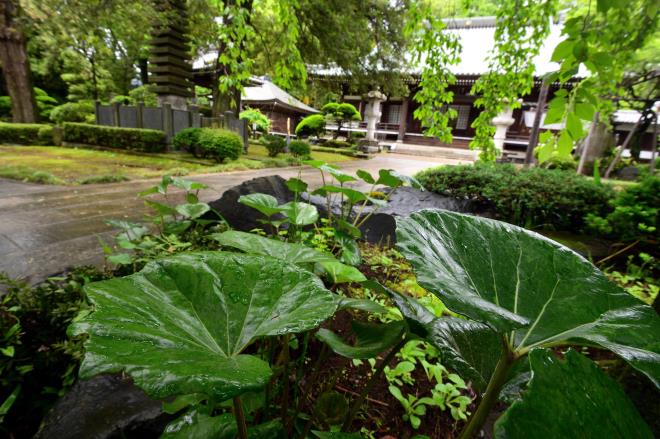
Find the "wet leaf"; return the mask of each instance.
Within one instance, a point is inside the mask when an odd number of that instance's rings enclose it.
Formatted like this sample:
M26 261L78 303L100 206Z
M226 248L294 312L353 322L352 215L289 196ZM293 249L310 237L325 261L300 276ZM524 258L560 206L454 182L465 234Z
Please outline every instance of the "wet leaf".
M70 334L90 334L85 346L86 353L80 369L80 377L87 378L97 374L124 371L153 398L161 399L173 395L203 393L221 401L251 390L257 390L266 384L271 374L268 364L259 358L240 354L251 342L260 337L307 331L316 327L335 312L337 304L336 296L324 288L322 282L312 273L280 260L269 257L217 252L183 254L151 262L141 271L130 276L89 284L85 290L95 310L72 325Z
M587 260L571 250L538 234L503 222L440 210L424 210L398 221L397 235L399 248L415 269L419 284L440 297L449 309L486 324L511 340L513 349L522 355L535 347L565 343L581 343L596 344L617 354L646 375L658 386L660 379L660 319L653 309L632 296L611 281Z
M205 203L187 203L176 206L176 211L182 215L186 218L193 219L199 218L210 210L209 204Z
M238 432L236 421L233 415L228 413L213 417L206 414L201 413L197 410L191 410L167 425L164 432L159 438L164 439L236 439ZM281 423L277 420L255 426L248 427L248 433L249 437L260 438L271 438L273 439L284 438L284 433Z
M653 438L653 434L618 384L602 372L595 363L572 349L567 352L563 361L555 357L550 350L536 349L529 354L529 360L532 371L532 378L523 396L522 400L514 403L495 424L495 438L513 439L530 437L530 431L536 437L555 439L571 437L588 438Z
M281 209L278 206L278 202L276 198L270 195L261 193L254 193L239 197L238 202L247 206L252 207L268 217L280 212Z
M281 213L285 215L290 222L298 226L302 226L314 224L318 220L319 216L317 208L310 204L302 202L289 202L279 206Z

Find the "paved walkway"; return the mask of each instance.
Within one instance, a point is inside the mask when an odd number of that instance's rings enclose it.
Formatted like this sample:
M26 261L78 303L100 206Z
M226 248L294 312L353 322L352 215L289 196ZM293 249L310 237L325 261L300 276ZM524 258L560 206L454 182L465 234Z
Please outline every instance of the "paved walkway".
M26 184L0 179L0 271L8 272L11 276L25 278L32 282L36 282L63 271L70 266L85 264L99 265L104 262L99 238L111 244L114 231L103 221L110 219L140 220L148 210L136 193L153 185L155 180L99 185L64 187ZM217 174L197 175L186 178L206 183L211 188L200 193L202 201L210 201L218 198L228 188L255 177L276 174L287 178L299 175L313 187L321 184L319 171L309 168L292 167L288 168L256 170ZM340 163L340 167L348 172L364 169L374 173L383 168L394 169L404 174L411 175L422 169L445 163L458 164L456 160L388 154L378 156L370 160L358 160Z

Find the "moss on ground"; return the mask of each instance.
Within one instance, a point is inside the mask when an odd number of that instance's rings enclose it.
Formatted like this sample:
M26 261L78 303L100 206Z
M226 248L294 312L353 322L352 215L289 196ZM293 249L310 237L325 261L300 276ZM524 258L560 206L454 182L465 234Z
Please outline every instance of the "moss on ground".
M12 146L0 145L0 177L36 183L53 184L94 184L153 178L167 174L181 176L186 175L236 171L289 166L299 163L290 156L281 155L275 158L268 158L265 147L258 145L251 145L248 154L234 161L219 164L210 160L196 158L189 154L181 152L148 155L131 153L124 151L107 151L73 148L41 146ZM312 158L328 161L344 161L351 158L336 154L314 153Z

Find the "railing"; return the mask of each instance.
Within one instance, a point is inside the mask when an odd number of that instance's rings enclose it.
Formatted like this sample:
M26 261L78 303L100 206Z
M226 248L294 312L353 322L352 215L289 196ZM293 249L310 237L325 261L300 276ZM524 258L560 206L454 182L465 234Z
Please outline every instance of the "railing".
M243 119L237 119L232 112L226 112L222 117L205 117L200 114L196 106L190 106L188 110L173 109L170 104L165 104L161 107L147 107L142 102L135 106L117 104L103 105L96 102L96 124L101 125L131 128L141 128L158 130L166 132L168 143L182 129L193 127L223 128L237 133L243 141L244 148L247 148L248 136L247 121Z

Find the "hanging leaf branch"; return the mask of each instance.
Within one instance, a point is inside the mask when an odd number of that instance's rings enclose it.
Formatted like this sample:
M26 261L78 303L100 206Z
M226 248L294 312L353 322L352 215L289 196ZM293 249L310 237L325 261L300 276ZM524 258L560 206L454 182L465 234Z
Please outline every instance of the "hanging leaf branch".
M448 123L457 116L456 111L447 107L454 99L454 94L448 87L456 83L456 76L450 71L449 66L457 64L460 60L461 46L456 35L445 31L446 26L444 22L436 17L428 4L412 3L409 12L409 19L406 24L404 31L411 40L412 65L424 65L421 74L420 87L413 99L421 105L414 111L414 117L421 121L427 135L436 137L447 144L452 142L451 128Z
M274 82L279 86L285 89L290 89L295 85L304 87L307 80L307 73L304 61L298 48L298 44L300 29L300 24L296 14L296 10L299 6L298 0L280 0L277 4L279 18L282 25L286 32L283 33L282 45L284 56L279 57L275 65L275 75Z
M222 22L218 24L218 40L220 44L220 54L218 60L219 67L225 74L219 76L219 89L222 94L233 90L242 91L244 85L250 77L253 63L245 49L246 45L255 34L254 29L251 24L252 0L236 0L226 3L222 11Z
M566 84L578 74L580 65L584 65L589 71L589 75L567 90L556 93L554 98L550 101L545 123L556 123L565 121L565 127L560 134L555 147L551 146L539 156L540 161L552 155L567 157L571 155L574 144L582 139L587 131L583 129L583 123L593 121L595 112L599 112L599 122L608 123L611 115L616 108L611 98L621 95L620 87L637 50L642 47L657 27L658 15L658 3L641 0L629 2L599 0L594 4L578 10L565 22L562 33L566 37L555 47L551 60L560 64L558 71L552 74L549 79Z
M537 56L550 30L551 19L556 12L556 0L541 1L529 0L507 0L502 2L497 15L497 24L495 34L495 52L489 62L489 72L478 79L470 92L478 97L474 105L483 109L472 125L475 130L475 136L469 145L473 149L481 149L480 159L484 161L495 161L497 153L493 139L495 128L491 121L507 107L514 109L520 107L519 98L530 93L534 83L534 64L532 60Z

